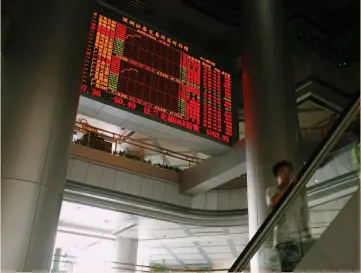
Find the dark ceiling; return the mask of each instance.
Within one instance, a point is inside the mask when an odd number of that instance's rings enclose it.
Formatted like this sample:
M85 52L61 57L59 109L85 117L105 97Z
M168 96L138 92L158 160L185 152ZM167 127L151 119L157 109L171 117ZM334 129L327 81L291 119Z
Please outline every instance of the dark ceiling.
M290 1L284 1L284 7L287 19L291 27L292 34L296 36L298 40L306 45L322 57L327 59L334 64L338 66L347 66L354 62L359 60L360 6L359 8L360 1L356 0L335 0L331 1L323 0L318 0L300 1L292 0ZM242 28L241 16L242 12L242 1L234 0L181 0L191 7L201 12L226 25Z
M238 0L116 0L97 0L146 24L152 26L159 31L165 33L198 49L216 61L220 60L235 65L241 52L242 42L242 1ZM284 9L293 36L298 43L306 45L308 49L337 66L345 67L359 61L360 25L360 0L283 0ZM2 1L2 13L11 12L12 1ZM297 55L297 44L291 44Z
M242 7L242 1L238 0L129 0L125 1L113 0L106 0L109 4L124 12L157 28L204 51L217 58L235 61L240 54L242 41L242 25L241 21ZM291 0L284 0L285 13L289 23L292 35L300 42L306 45L309 49L337 66L346 66L359 61L359 35L360 29L359 0L305 0L301 1Z

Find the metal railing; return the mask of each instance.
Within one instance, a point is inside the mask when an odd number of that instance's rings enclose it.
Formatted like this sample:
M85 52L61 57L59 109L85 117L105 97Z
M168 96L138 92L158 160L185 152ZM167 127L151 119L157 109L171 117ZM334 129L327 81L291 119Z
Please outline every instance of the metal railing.
M249 262L259 249L273 230L280 219L299 195L329 153L336 144L350 124L354 121L354 117L360 112L360 97L358 97L343 113L339 119L328 133L320 146L294 179L298 181L294 186L287 189L281 199L249 242L235 262L229 270L229 272L240 272L244 270Z
M321 138L325 137L328 128L330 128L330 127L334 121L334 119L332 118L326 118L308 127L300 129L300 133L301 137L303 137L310 134L311 133L320 132Z
M112 153L116 155L122 155L130 159L151 163L147 158L147 153L151 152L160 155L162 158L162 162L154 165L161 167L163 166L173 167L166 164L166 157L171 157L185 163L184 165L190 167L205 160L200 158L173 151L162 147L132 138L129 136L119 134L89 125L84 119L80 121L76 121L74 130L83 134L81 138L73 140L75 143L92 148L96 148L105 152ZM121 143L126 143L137 150L127 153L129 154L119 151ZM93 145L96 141L99 145Z

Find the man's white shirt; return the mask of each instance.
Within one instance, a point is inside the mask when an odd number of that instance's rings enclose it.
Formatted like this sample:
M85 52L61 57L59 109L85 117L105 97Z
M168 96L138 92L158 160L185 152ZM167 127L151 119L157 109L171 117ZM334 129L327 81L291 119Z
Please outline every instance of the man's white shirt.
M308 209L307 198L305 193L303 193L295 200L291 206L287 211L280 219L275 228L274 233L274 244L276 245L281 243L294 241L303 239L310 236L309 230L308 219ZM267 189L266 195L267 205L271 210L271 201L272 197L276 195L280 190L278 186L274 186Z

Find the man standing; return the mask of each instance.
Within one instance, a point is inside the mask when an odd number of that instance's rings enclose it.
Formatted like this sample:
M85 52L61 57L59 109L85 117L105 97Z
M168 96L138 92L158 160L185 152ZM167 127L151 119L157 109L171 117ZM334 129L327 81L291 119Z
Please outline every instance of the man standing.
M310 235L308 223L308 207L306 198L306 194L301 194L293 203L277 224L274 231L274 243L280 259L281 267L282 272L292 272L298 263L302 259L303 253L303 248L302 241L306 238L310 238ZM291 180L294 178L293 173L293 168L292 163L285 161L280 161L273 168L273 173L277 180L277 185L267 189L267 203L270 209L274 208L281 198L288 187L297 182Z

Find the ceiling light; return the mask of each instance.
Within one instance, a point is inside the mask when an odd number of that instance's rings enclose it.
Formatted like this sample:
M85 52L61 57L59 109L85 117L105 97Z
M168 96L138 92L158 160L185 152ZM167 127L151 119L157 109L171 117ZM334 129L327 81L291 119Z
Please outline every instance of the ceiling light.
M319 181L316 179L315 182L316 183Z

